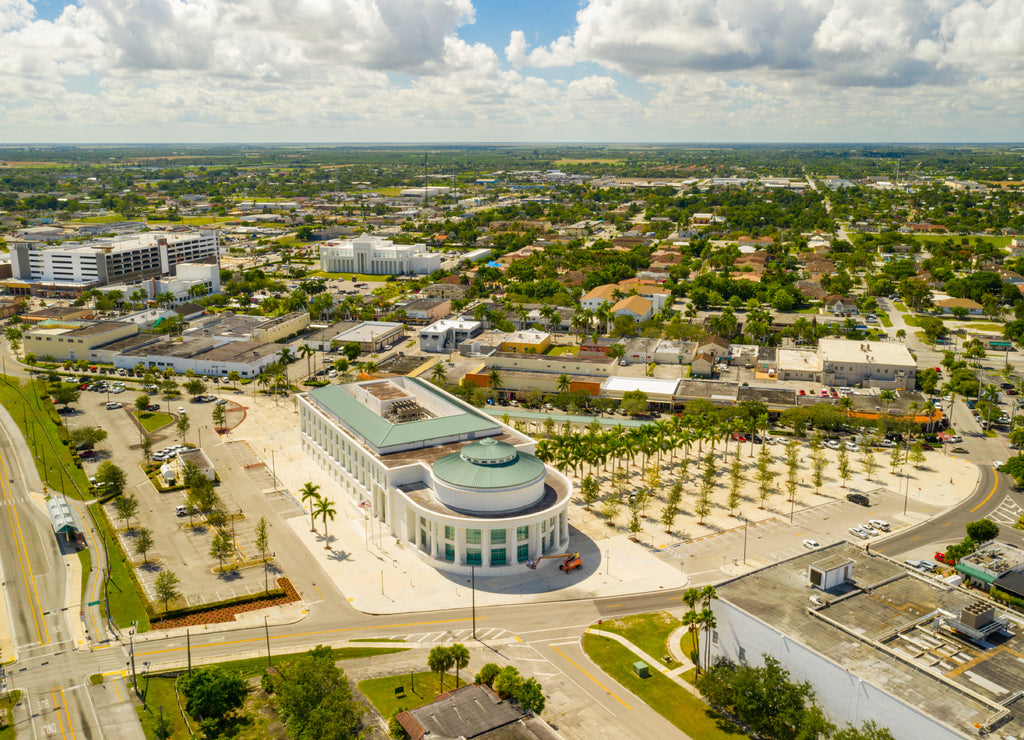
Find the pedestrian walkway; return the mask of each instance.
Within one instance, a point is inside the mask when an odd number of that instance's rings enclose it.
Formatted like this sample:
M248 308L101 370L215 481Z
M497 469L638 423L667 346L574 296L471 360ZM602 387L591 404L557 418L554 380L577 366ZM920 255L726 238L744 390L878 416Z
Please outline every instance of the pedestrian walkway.
M635 654L650 667L654 668L696 697L701 698L699 691L693 686L681 678L679 674L694 667L691 662L688 668L670 669L625 638L615 633L592 628L588 628L586 633L611 639L619 643Z

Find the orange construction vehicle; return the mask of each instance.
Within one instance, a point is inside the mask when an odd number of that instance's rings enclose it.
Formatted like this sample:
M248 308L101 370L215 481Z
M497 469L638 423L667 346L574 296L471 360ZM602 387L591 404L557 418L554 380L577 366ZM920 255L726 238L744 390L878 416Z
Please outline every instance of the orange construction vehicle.
M573 570L582 569L583 560L578 552L577 553L543 556L533 561L527 561L526 564L528 568L536 570L540 561L547 559L560 559L564 561L558 566L562 571L568 573Z

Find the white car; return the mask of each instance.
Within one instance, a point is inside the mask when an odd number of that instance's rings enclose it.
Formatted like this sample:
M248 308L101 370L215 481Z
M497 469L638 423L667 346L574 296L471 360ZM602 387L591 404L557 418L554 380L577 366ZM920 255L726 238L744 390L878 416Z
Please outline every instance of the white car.
M106 410L114 410L122 408L122 404L118 402L110 402L106 403Z
M954 444L962 443L963 441L961 435L953 435L949 437L947 441Z
M875 536L879 534L878 530L869 524L862 524L858 527L870 536Z
M810 550L815 550L820 548L821 546L818 542L812 539L805 539L802 543L804 547Z
M839 449L840 445L839 441L831 439L824 441L824 446L830 449L837 450Z
M997 470L1005 464L1005 462L1000 460L995 460L993 461L992 462L992 467Z
M848 451L855 452L859 450L858 445L848 440L843 442L843 447Z
M869 534L859 527L855 526L854 527L850 527L848 531L855 536L861 539L869 539Z
M886 532L890 531L891 528L889 523L883 520L877 520L873 519L869 521L869 524L877 530Z

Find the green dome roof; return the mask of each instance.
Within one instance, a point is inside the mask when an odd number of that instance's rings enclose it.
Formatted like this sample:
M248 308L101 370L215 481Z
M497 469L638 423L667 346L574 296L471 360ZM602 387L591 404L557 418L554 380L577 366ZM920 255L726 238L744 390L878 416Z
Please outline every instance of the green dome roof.
M518 452L512 445L491 438L487 438L465 445L459 452L450 454L437 460L432 467L434 476L440 480L459 487L485 489L503 489L528 484L543 476L546 472L544 464L533 455Z

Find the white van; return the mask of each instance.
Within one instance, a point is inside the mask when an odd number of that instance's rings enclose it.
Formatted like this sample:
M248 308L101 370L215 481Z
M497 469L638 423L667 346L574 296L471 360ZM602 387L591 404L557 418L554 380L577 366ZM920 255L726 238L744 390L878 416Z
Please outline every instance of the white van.
M888 532L891 528L889 523L883 520L879 520L871 519L868 523L874 528L881 531Z

